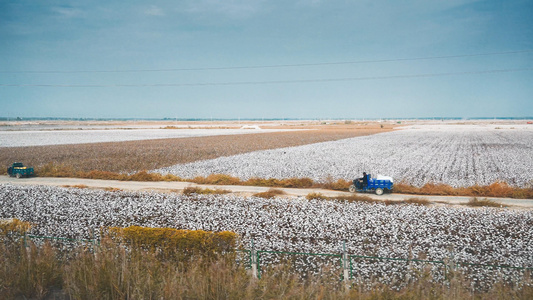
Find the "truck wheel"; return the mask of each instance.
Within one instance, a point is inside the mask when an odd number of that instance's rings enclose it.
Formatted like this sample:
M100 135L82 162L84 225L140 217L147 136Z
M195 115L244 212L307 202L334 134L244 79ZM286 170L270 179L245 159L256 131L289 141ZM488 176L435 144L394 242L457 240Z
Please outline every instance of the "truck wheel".
M350 185L349 190L351 193L355 193L356 191L356 189L354 185Z
M382 195L384 191L383 190L382 188L377 188L375 191L376 195Z
M18 173L15 175L17 179L20 179L21 178L21 174L19 173Z

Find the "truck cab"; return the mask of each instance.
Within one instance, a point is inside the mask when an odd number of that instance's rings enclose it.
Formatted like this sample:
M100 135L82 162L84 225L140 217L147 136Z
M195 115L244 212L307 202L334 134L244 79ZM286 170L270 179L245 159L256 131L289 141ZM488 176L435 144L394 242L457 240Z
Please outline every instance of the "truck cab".
M18 178L25 177L29 177L34 175L34 169L31 167L26 167L20 162L14 162L11 167L8 168L7 172L10 177L14 177Z

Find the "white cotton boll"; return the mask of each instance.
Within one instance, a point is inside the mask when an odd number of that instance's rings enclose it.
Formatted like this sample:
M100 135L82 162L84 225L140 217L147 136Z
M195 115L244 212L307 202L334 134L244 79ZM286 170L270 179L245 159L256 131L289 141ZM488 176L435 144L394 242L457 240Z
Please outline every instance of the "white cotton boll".
M487 127L465 125L461 126L449 126L444 129L428 125L416 130L412 128L368 136L287 148L261 151L174 166L154 171L173 174L187 178L218 173L226 174L245 179L253 177L272 178L308 177L320 182L331 176L334 179L352 179L359 176L362 171L391 176L396 182L403 181L419 187L430 182L448 184L455 187L490 184L500 179L516 186L524 186L532 181L533 157L530 151L533 138L533 130L511 131L503 132Z
M221 231L228 230L240 234L244 247L249 247L253 236L257 249L317 253L340 253L343 239L347 240L349 254L403 258L423 252L429 260L442 260L450 257L450 246L456 259L474 263L501 264L520 266L532 266L533 247L530 242L533 237L533 229L529 226L533 215L531 211L412 206L408 205L390 206L360 203L282 199L245 198L232 195L199 196L195 199L187 196L149 193L112 192L45 187L31 187L0 185L0 218L17 218L34 223L31 234L77 238L89 238L90 227L97 230L102 226L124 226L135 225ZM381 262L377 265L386 273L397 274L403 272L397 264ZM309 268L318 268L320 261L309 258L310 263L297 265L303 273ZM377 264L369 262L363 273L371 275Z

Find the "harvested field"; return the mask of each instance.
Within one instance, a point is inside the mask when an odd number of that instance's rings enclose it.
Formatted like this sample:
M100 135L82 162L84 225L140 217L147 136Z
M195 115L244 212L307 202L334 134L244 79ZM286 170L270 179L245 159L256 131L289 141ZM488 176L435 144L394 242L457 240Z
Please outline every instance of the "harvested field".
M384 128L377 124L370 126L316 126L317 130L309 130L282 132L183 138L101 143L66 145L56 145L25 147L8 147L0 148L0 164L7 166L16 161L21 161L28 165L35 166L38 173L40 168L48 164L61 165L66 168L67 172L86 171L97 170L115 172L133 172L167 167L179 163L187 163L202 160L245 153L255 151L303 145L327 141L331 141L383 132L391 130L391 126ZM179 132L181 130L167 130Z
M396 183L403 181L408 184L420 187L428 183L445 184L454 187L466 187L478 185L488 185L500 181L507 182L510 186L528 188L533 187L533 127L525 125L519 126L451 125L434 126L428 125L418 125L406 129L374 135L288 148L260 151L186 164L181 164L153 171L188 178L213 174L225 174L245 180L254 177L279 179L293 177L304 177L323 182L328 178L337 179L350 179L361 175L363 171L369 172L373 175L381 174L394 177Z
M163 128L159 129L135 129L127 130L123 129L101 130L82 130L30 131L0 131L0 147L20 147L35 146L76 144L91 143L114 142L161 139L227 135L234 135L258 133L264 133L281 131L284 129L184 129L172 128L168 129Z

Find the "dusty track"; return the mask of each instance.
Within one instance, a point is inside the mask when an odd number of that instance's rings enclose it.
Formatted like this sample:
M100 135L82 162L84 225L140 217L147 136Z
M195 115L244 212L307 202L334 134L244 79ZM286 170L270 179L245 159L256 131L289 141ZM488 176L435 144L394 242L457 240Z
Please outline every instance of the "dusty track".
M90 188L104 189L111 188L129 191L179 192L185 188L197 186L202 188L221 189L229 190L238 195L249 196L253 194L266 191L270 189L269 187L248 186L238 186L230 185L226 186L218 185L203 185L187 182L150 182L103 180L71 178L38 177L17 179L6 176L0 176L0 184L33 185L62 186L86 186ZM398 194L394 193L380 196L372 194L361 194L379 200L385 200L400 201L414 198L425 199L437 205L465 205L472 197L446 196L427 196ZM331 190L308 188L310 189L283 188L278 188L285 192L287 197L293 197L304 196L314 192L330 197L351 195L351 193ZM487 199L506 206L525 209L533 209L533 199L490 198Z

